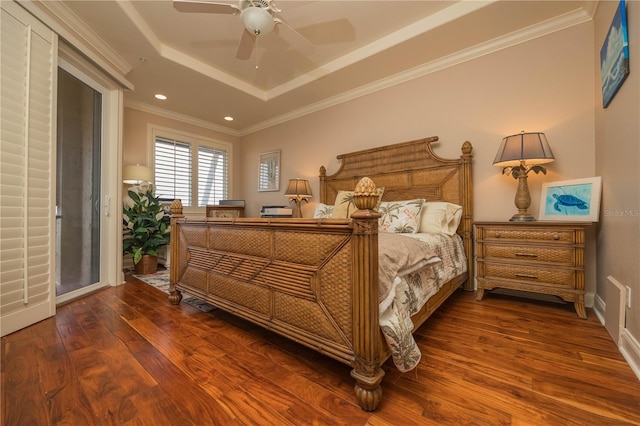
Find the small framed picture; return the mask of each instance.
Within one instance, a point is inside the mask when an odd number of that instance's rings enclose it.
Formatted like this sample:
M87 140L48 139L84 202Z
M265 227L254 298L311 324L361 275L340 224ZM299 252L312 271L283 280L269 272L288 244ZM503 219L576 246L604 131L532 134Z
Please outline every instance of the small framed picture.
M539 220L597 222L599 218L600 203L602 182L600 177L588 178L560 181L543 184L540 205Z
M259 155L259 172L258 176L259 180L258 187L258 191L262 192L275 191L279 191L280 173L280 150L273 150L275 151L266 152Z

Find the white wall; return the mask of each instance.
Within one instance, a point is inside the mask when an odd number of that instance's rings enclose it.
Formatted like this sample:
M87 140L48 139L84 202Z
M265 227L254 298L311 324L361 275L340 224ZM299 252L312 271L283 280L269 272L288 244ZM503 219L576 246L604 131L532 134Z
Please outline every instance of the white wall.
M594 84L595 99L595 133L596 173L603 177L602 213L598 231L597 260L597 293L604 299L606 278L610 276L631 289L631 308L626 308L626 326L621 345L628 345L630 352L635 351L636 374L640 375L640 285L640 171L639 165L640 161L640 53L640 1L627 1L627 8L630 54L630 74L607 108L603 109L601 95L599 53L619 2L600 2L595 18L594 68L597 78ZM615 303L606 299L604 303Z

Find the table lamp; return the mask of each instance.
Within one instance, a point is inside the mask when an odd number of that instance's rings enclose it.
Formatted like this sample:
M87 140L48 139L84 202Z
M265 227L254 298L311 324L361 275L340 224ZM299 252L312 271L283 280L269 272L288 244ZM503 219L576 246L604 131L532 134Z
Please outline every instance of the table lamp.
M531 203L531 199L527 182L529 171L546 174L546 169L540 165L554 161L554 157L544 133L537 132L527 133L523 132L508 136L504 138L494 160L493 165L503 167L503 174L512 175L514 179L518 179L518 185L514 203L519 212L513 215L510 221L535 221L534 217L527 211Z
M310 185L308 180L297 178L293 179L290 179L288 185L284 195L290 198L290 203L294 201L295 205L293 211L292 217L297 218L302 218L301 209L301 202L304 201L308 202L308 198L312 196Z

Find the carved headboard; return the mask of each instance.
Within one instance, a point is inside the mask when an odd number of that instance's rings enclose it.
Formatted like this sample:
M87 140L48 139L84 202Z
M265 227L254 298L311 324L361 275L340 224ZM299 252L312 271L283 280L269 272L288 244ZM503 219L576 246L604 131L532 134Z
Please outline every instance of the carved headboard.
M470 142L463 142L461 157L453 159L443 159L433 152L431 144L438 141L438 136L430 137L336 156L341 163L338 172L327 176L325 166L320 167L320 203L333 204L339 190L353 190L361 177L369 177L379 187L385 187L382 201L393 201L423 198L429 201L446 201L461 205L464 209L458 232L463 238L469 269L469 276L472 277L472 176L471 172L472 146Z

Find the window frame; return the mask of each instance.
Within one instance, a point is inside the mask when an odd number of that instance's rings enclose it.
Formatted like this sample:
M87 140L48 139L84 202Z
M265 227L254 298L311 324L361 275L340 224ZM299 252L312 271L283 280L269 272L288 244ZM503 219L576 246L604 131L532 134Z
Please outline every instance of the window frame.
M149 128L149 163L155 177L155 149L156 139L159 137L190 144L192 148L191 171L191 197L197 204L198 200L198 164L199 148L202 147L218 150L222 150L227 152L227 197L232 199L233 189L233 144L229 142L212 139L205 136L190 133L175 129L168 128L150 125ZM207 206L185 205L183 209L184 213L204 213Z

